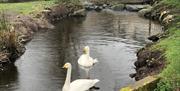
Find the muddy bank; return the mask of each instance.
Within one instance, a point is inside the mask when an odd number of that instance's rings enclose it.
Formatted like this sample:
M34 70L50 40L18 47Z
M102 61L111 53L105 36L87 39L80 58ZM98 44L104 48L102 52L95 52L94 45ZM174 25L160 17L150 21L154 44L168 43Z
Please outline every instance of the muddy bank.
M46 8L41 12L43 13L38 14L37 17L42 17L49 21L49 22L53 23L61 20L62 19L66 18L67 17L81 17L86 16L86 14L85 10L84 10L82 5L78 4L75 5L70 3L71 4L60 4L56 6L54 6L50 8Z
M85 16L85 14L83 10L80 9L84 9L83 8L81 5L65 4L59 4L59 5L51 7L52 8L46 8L42 11L41 11L36 15L24 15L18 14L15 12L4 12L4 15L7 20L9 24L7 31L6 31L0 34L2 35L0 39L1 43L0 54L0 68L1 70L5 70L9 64L10 64L14 63L16 59L20 57L25 51L26 50L25 45L25 44L31 40L35 32L40 31L49 30L55 27L53 25L52 23L59 21L64 18L68 17L77 16ZM82 11L77 11L80 10L81 10ZM6 40L8 41L5 41Z
M130 74L130 76L135 78L136 82L137 81L144 78L148 76L155 75L161 72L161 71L165 66L165 59L163 53L163 51L157 50L152 50L151 48L152 44L147 44L145 47L140 49L137 53L137 60L134 64L136 68L135 67L136 73L134 74Z

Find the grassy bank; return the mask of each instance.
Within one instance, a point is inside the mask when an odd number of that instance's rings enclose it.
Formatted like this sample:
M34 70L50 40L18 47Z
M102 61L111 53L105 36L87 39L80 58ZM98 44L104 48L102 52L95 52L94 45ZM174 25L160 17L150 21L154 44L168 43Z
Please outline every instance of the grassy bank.
M51 0L47 1L37 1L27 2L13 3L0 3L0 10L11 11L13 11L24 14L29 14L34 12L38 12L42 10L46 7L50 7L55 4L56 1L54 0Z
M167 6L166 10L169 10L173 12L169 13L174 16L174 21L167 25L166 35L167 37L162 39L157 43L153 46L152 47L153 50L163 50L166 60L166 66L162 71L160 74L161 79L162 78L158 84L157 85L157 89L156 87L155 91L179 91L180 89L180 12L177 11L180 11L180 1L178 0L163 0L159 3L161 3L161 7L165 6L166 8Z
M169 33L168 32L169 36L169 37L162 40L157 44L153 46L156 50L163 50L165 51L164 54L167 62L165 63L167 64L165 69L160 73L160 75L162 78L162 80L158 83L158 87L157 87L156 91L173 91L171 90L179 88L180 84L180 29L179 29L176 27L171 27L168 29Z

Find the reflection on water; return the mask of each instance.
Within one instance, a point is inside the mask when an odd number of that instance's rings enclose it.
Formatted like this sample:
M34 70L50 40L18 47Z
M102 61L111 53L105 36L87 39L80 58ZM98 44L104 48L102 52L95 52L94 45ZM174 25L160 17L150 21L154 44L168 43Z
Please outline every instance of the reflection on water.
M128 77L130 73L134 72L133 63L136 58L135 54L136 50L142 46L147 42L146 38L148 37L148 27L149 21L138 17L136 13L124 12L120 12L104 11L100 13L93 12L89 12L86 18L74 19L67 19L63 21L56 25L57 26L55 30L43 32L44 33L37 33L32 41L26 46L27 50L23 56L15 63L16 67L12 67L13 70L9 71L6 73L1 73L0 77L0 91L61 91L62 86L63 86L66 74L66 70L62 69L61 68L65 62L71 62L73 66L72 77L73 80L81 77L77 65L77 59L82 53L81 49L86 45L89 45L91 49L91 54L93 58L98 58L99 62L90 72L92 78L97 78L101 81L96 85L100 87L100 91L117 91L121 87L134 82L134 80ZM160 33L160 27L158 24L152 23L152 34Z
M18 76L17 67L12 64L11 63L7 69L4 70L6 71L0 71L0 91L14 91L12 90L16 89L17 83L18 85L17 79L18 81ZM8 88L11 87L13 88Z

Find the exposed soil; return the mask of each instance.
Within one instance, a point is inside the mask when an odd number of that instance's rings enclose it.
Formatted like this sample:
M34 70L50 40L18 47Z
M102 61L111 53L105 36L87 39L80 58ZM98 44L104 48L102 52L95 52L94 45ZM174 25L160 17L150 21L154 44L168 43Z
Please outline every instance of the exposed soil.
M147 45L143 48L138 51L137 54L137 61L133 64L136 66L135 70L136 68L136 73L134 74L130 74L130 76L135 78L135 80L139 80L150 75L155 75L161 72L161 71L165 66L165 59L163 53L163 51L155 50L151 50L150 47L152 44L149 44Z

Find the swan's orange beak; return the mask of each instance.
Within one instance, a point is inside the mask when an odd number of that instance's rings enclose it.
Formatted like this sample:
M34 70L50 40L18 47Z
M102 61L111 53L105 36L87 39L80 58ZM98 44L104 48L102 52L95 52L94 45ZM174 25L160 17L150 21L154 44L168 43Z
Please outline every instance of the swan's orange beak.
M66 68L67 70L68 66L67 64L66 64L61 68Z

